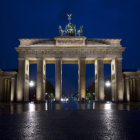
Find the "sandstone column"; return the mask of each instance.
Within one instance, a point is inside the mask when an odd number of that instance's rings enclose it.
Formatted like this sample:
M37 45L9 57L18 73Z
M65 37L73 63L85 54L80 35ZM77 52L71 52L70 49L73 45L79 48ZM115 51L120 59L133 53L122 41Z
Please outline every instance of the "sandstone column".
M127 102L130 102L130 93L129 82L129 78L127 77L125 78L126 88L126 94Z
M10 99L10 79L8 79L7 88L7 100L9 103Z
M11 90L10 101L13 102L14 100L15 88L15 78L11 78Z
M37 61L37 77L36 92L36 100L37 102L44 101L45 101L45 81L46 77L45 79L46 75L45 77L46 69L46 63L44 59L42 58L38 58Z
M132 101L132 79L129 80L130 84L130 101Z
M138 86L139 82L137 77L135 80L135 100L136 102L139 101L138 92Z
M4 101L3 100L3 79L4 78L0 77L0 102Z
M85 58L80 58L78 61L78 92L79 96L78 97L78 101L81 101L83 97L84 99L86 96L86 87L85 72Z
M5 100L5 79L3 77L2 84L2 102L6 101Z
M104 100L104 68L103 59L96 59L95 62L95 101L98 101L103 102Z
M123 102L123 96L124 98L123 91L122 76L122 58L118 58L116 59L112 59L111 64L111 73L112 89L112 101L117 102Z
M55 101L60 101L62 96L62 62L60 58L56 58L55 63Z
M29 100L29 61L30 60L26 59L24 61L24 68L25 66L24 70L25 68L24 72L25 70L24 79L24 102L30 101Z
M29 97L28 98L29 94L29 60L27 59L19 58L18 72L17 81L17 91L16 95L17 94L16 98L17 102L26 101L28 101Z
M6 103L7 99L8 89L8 79L5 79L4 89L5 87L4 92L4 100Z
M133 101L135 101L136 92L136 88L135 90L136 86L135 86L136 82L134 78L132 80L132 90L133 88L132 92L133 96L131 97L133 97Z
M138 88L137 86L138 92L137 91L138 96L138 100L140 103L140 75L138 78L138 83L137 84Z

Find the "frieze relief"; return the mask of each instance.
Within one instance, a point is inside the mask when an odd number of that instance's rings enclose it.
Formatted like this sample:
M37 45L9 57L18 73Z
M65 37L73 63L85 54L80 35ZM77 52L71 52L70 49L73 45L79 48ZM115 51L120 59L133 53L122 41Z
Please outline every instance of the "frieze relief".
M27 63L26 67L26 71L28 71L29 70L28 65Z
M73 55L77 56L75 55L79 56L83 55L87 57L90 57L94 55L97 57L100 56L107 57L111 56L120 57L122 56L122 52L120 51L109 51L93 50L65 50L63 51L57 50L53 51L55 50L50 50L34 51L31 50L27 51L19 51L19 57L28 57L32 56L33 57L37 55L39 56L48 57L46 56L52 57L60 55L58 56L63 56L67 55L66 56L70 55L74 56Z
M55 44L55 40L53 39L20 39L20 46L24 46L27 47L33 45L41 45L44 44L42 45L47 44Z
M46 80L45 74L44 76L43 74L43 79Z
M95 76L95 80L97 80L97 73Z
M115 79L115 75L114 73L111 77L111 80L114 80Z
M29 77L27 73L25 76L26 81L27 80L29 80Z
M58 40L57 43L57 45L83 45L83 40Z

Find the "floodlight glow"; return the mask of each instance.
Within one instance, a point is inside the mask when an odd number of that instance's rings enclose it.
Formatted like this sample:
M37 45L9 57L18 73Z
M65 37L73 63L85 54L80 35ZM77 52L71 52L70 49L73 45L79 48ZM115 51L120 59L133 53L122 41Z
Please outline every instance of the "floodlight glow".
M108 87L112 85L111 84L108 80L106 83L107 88Z
M34 82L32 80L29 84L31 87L34 86Z
M110 110L111 108L111 104L105 104L104 107L104 109Z
M63 98L61 98L61 101L63 101Z

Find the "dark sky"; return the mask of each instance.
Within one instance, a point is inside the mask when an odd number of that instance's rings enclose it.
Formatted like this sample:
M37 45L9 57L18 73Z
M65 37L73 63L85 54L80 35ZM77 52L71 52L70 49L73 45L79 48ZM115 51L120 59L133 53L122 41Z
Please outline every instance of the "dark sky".
M133 68L133 60L134 62L134 68L140 68L140 4L140 0L69 0L23 0L1 0L0 3L0 69L4 68L4 59L5 61L5 68L18 68L17 52L15 51L14 47L19 45L18 38L53 38L58 35L58 25L61 25L63 29L68 22L66 14L72 14L72 22L78 28L83 25L84 36L88 38L122 38L121 45L127 47L123 55L123 68L127 69ZM78 65L69 65L63 64L63 91L67 93L71 92L76 94L78 86L77 75ZM87 86L91 85L94 80L94 65L86 65L86 76ZM54 78L55 74L54 65L51 65L47 65L47 70L46 74L47 80L50 80L54 86ZM36 75L36 65L30 65L30 75ZM105 75L106 77L110 75L110 65L105 65Z

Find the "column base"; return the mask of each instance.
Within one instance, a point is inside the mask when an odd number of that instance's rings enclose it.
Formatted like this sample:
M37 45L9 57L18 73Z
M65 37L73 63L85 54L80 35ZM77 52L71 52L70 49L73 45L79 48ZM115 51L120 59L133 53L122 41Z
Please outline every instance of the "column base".
M33 103L45 103L47 101L36 101Z
M126 103L123 101L110 101L113 103L117 103L115 104L120 103Z
M56 103L63 103L60 101L53 101Z
M94 101L97 103L106 103L106 101Z

